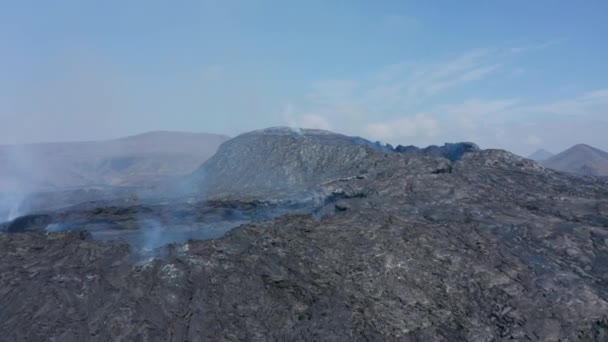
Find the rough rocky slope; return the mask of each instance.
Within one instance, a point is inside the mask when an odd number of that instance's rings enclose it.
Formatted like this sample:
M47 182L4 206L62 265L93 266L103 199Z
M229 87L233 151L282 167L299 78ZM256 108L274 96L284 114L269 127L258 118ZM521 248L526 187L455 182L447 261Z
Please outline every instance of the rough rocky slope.
M372 169L375 158L381 151L392 152L392 148L370 142L364 139L351 137L321 130L301 130L295 131L289 128L279 127L244 134L221 145L217 154L204 164L192 176L191 180L195 186L196 191L203 190L207 194L238 193L244 192L300 190L367 169Z
M295 130L285 127L276 127L244 134L223 144L216 155L198 169L190 178L197 191L202 190L207 194L237 193L267 191L290 191L307 189L337 179L352 176L362 176L376 172L383 168L378 166L386 162L385 157L389 155L400 160L404 158L392 155L399 154L410 156L432 156L443 157L452 161L459 160L465 153L479 151L477 145L470 143L458 143L420 148L413 146L399 146L393 150L393 146L374 143L358 137L352 137L321 130Z
M109 340L208 341L328 340L379 341L605 341L608 337L608 185L601 179L559 173L504 151L488 150L467 153L455 162L436 156L406 155L346 142L342 136L325 136L304 132L298 145L292 136L264 130L227 142L207 165L207 178L221 183L207 187L211 196L189 206L174 203L156 207L125 203L113 209L101 203L36 217L23 218L3 228L13 232L0 235L0 335L10 340L104 341ZM184 217L186 222L213 222L206 214L212 206L245 212L270 205L282 206L290 202L295 213L244 219L249 222L216 239L172 244L149 257L134 252L137 246L99 241L85 231L45 232L50 224L76 217L92 223L101 218L110 222L136 222L141 215L162 223ZM260 167L259 172L271 172L272 184L251 170L234 186L218 177L236 164L236 157L249 168ZM280 159L301 161L301 169L281 169Z

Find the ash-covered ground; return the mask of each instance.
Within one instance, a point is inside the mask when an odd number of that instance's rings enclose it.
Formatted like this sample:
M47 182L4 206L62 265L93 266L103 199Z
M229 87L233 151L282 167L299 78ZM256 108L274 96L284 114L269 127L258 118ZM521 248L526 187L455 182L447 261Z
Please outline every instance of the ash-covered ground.
M10 341L115 341L261 341L275 340L390 341L608 341L608 186L605 180L558 173L502 150L479 150L473 145L451 145L429 150L395 149L323 131L292 132L281 128L247 133L223 144L216 155L176 186L189 190L167 200L161 187L149 193L145 201L101 200L22 217L3 225L0 237L0 336Z

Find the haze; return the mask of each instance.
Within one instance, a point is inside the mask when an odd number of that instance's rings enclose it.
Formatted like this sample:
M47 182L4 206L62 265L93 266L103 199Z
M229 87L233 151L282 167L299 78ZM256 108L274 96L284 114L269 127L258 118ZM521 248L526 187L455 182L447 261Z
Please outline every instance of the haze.
M264 127L281 125L321 128L396 144L428 145L452 141L474 141L484 148L499 147L524 155L542 147L556 153L576 143L585 143L608 150L608 114L608 48L605 42L608 31L608 4L604 1L528 1L488 2L320 1L292 2L266 1L51 1L2 1L0 13L0 144L107 139L155 130L194 131L233 135Z

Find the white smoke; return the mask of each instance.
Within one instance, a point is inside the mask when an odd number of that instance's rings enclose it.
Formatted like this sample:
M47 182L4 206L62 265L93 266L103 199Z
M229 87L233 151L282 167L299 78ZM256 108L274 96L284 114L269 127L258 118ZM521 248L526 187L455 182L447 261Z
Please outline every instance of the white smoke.
M152 219L145 219L140 222L140 228L138 229L144 230L143 237L143 241L142 248L146 251L150 251L157 248L162 246L167 243L163 233L163 228L160 223L156 220Z
M298 121L296 117L294 111L295 113L294 106L291 104L287 104L283 112L283 119L287 127L294 133L299 135L303 135L303 133L298 123Z
M11 199L11 204L7 219L11 221L25 214L23 211L23 203L27 195L23 194L15 194Z
M64 225L57 223L51 223L53 224L49 224L45 229L46 232L56 232L66 230L66 228Z
M11 221L23 215L23 202L26 196L22 194L10 193L0 193L0 222Z
M21 203L16 201L11 208L8 214L7 221L11 221L15 219L20 216L20 212L19 208Z

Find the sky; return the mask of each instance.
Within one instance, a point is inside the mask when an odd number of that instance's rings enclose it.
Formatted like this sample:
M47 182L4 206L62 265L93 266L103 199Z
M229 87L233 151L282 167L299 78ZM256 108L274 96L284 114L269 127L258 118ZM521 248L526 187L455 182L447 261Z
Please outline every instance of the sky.
M315 0L305 1L204 0L195 1L75 0L36 1L24 0L0 0L0 144L107 139L156 130L169 130L217 133L233 136L251 130L274 126L319 128L394 144L423 146L458 141L474 141L484 148L503 148L525 156L540 147L556 153L576 143L587 143L608 151L608 1L580 1L404 1Z

